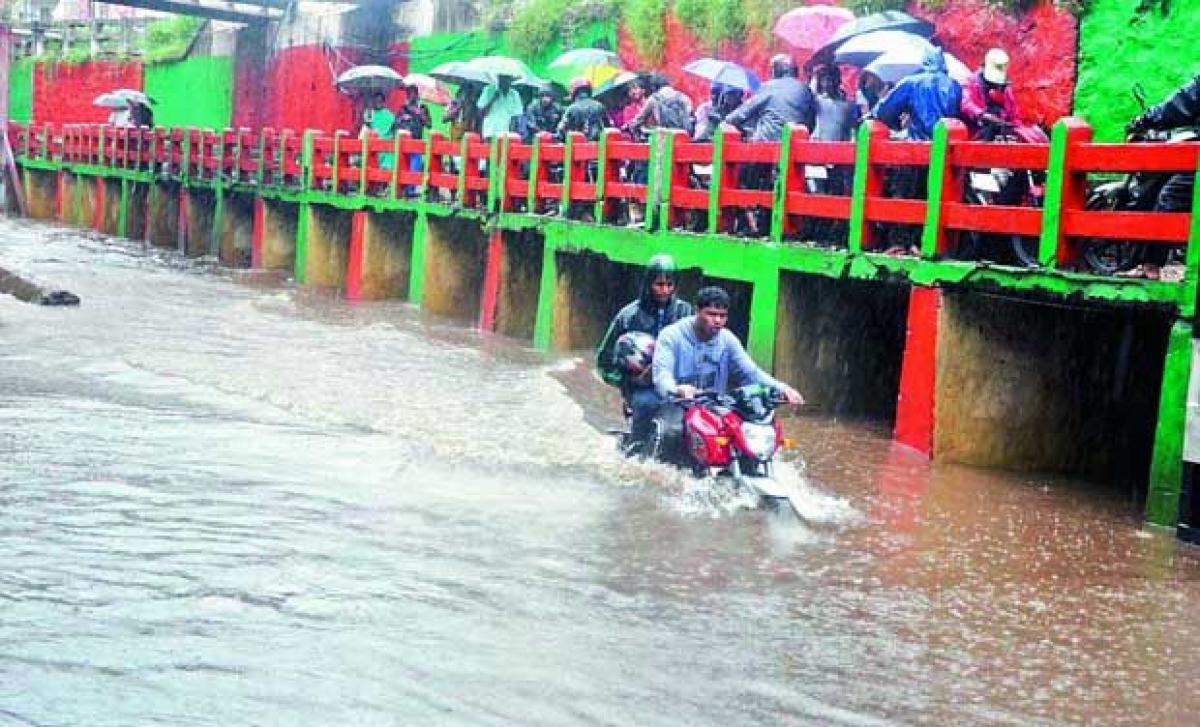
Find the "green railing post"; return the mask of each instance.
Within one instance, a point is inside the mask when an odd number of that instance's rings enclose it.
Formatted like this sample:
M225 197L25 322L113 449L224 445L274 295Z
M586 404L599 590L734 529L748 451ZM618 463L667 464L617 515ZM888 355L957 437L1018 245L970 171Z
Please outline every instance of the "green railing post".
M530 159L530 167L528 176L527 209L529 214L538 214L537 188L538 182L540 177L541 167L540 161L541 147L544 138L550 138L545 133L538 133L534 138Z
M873 173L871 168L870 149L874 138L886 137L887 131L881 123L871 121L860 125L856 140L856 151L849 223L848 248L850 253L861 253L868 236L866 210L866 200L874 186Z
M1049 269L1070 262L1077 256L1062 228L1064 209L1083 209L1086 193L1086 181L1073 171L1071 160L1073 146L1091 141L1092 129L1080 119L1068 117L1059 120L1052 129L1042 219L1042 227L1038 250L1038 262Z
M1164 366L1146 502L1146 519L1150 524L1171 527L1177 525L1183 472L1183 456L1186 437L1187 402L1193 349L1192 324L1185 320L1176 320L1171 331Z
M315 135L319 132L311 129L307 129L303 132L302 141L301 166L302 188L305 192L311 191L313 182L314 150Z
M583 136L577 132L572 132L567 134L564 144L563 167L563 174L560 198L560 214L564 217L568 216L571 206L571 193L573 182L574 147L577 137Z
M596 200L593 211L593 217L597 223L605 223L605 201L610 162L608 148L611 137L619 133L612 129L606 129L601 133L597 146L597 159Z
M785 124L780 142L780 152L777 166L776 179L773 191L773 204L771 212L769 239L777 244L782 242L786 225L786 213L787 197L791 182L795 172L792 162L792 147L795 124ZM800 183L805 183L802 175Z
M180 160L180 168L176 170L177 177L181 182L186 184L190 176L190 171L192 132L195 127L188 127L184 132Z
M656 129L649 139L648 166L644 228L648 230L665 229L670 225L671 183L676 132Z
M950 144L967 140L967 129L960 121L943 119L936 124L933 134L927 180L927 206L921 241L921 259L932 260L942 256L946 251L948 240L943 218L945 203L956 201L961 192L949 163Z
M398 177L402 163L407 164L407 160L403 160L401 154L402 139L408 136L408 132L404 131L397 131L393 138L392 166L390 178L387 189L387 199L396 199L398 187ZM422 180L425 176L423 167ZM424 166L428 168L428 162Z
M460 140L460 156L461 162L459 166L457 184L457 204L461 207L465 205L466 201L466 193L467 189L466 184L467 170L469 163L469 146L474 133L464 133Z
M257 146L258 150L258 162L255 174L255 186L261 192L263 188L266 177L267 150L266 139L266 129L260 129ZM283 160L280 154L280 164L281 170Z
M365 126L360 132L359 138L360 142L360 170L357 196L361 198L366 197L367 187L367 170L370 159L369 148L371 133Z
M491 141L489 151L489 172L486 208L490 213L497 214L503 211L501 204L507 169L507 149L511 134L505 133L494 137Z
M340 175L341 147L341 140L348 135L345 131L339 130L334 133L332 152L331 169L331 188L330 192L335 195L339 194L341 180Z
M714 133L712 143L711 174L708 195L708 204L706 229L709 234L716 234L720 231L721 209L720 204L721 200L720 195L723 184L726 183L724 158L725 154L725 144L735 139L735 132L719 128Z

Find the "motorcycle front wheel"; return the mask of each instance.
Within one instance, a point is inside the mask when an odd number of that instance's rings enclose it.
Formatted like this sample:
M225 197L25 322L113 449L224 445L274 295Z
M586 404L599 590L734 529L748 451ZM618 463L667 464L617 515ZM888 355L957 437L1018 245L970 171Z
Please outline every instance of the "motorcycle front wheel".
M1132 268L1137 262L1137 246L1131 243L1111 239L1097 238L1088 238L1081 241L1082 257L1089 270L1100 275L1112 275L1118 272ZM1118 209L1120 201L1116 196L1101 194L1092 194L1085 202L1085 209L1093 211Z

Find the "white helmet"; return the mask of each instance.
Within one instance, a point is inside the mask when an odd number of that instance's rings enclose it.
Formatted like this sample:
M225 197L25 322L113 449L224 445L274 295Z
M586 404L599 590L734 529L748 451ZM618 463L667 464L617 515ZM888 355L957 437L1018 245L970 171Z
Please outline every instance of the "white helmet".
M1010 59L1008 55L1003 49L997 48L992 48L985 54L982 73L985 80L990 83L1000 85L1007 83L1007 70Z

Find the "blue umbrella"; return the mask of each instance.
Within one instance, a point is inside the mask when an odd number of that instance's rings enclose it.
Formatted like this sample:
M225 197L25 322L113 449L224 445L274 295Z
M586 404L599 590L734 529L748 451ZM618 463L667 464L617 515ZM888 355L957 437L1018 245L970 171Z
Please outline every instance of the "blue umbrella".
M751 71L735 63L711 58L702 58L684 65L683 70L688 73L704 78L714 83L718 83L745 91L756 91L760 84L758 77Z

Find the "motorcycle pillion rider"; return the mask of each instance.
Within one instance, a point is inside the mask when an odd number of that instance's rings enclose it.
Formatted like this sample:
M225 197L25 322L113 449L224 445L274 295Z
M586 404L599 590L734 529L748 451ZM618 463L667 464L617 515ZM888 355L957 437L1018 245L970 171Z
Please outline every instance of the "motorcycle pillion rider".
M1127 125L1126 130L1127 135L1135 135L1150 130L1167 130L1190 127L1200 127L1200 73L1187 83L1180 87L1161 103L1146 110ZM1155 204L1155 211L1174 212L1188 212L1191 208L1195 177L1193 172L1174 174L1163 184ZM1167 245L1143 245L1138 248L1142 256L1142 263L1131 270L1118 274L1127 277L1144 277L1150 279L1159 279L1161 268L1171 252Z
M652 378L656 394L669 402L670 397L692 399L701 391L727 392L732 377L739 384L760 384L775 388L789 404L804 404L803 397L792 387L771 377L752 360L736 336L725 327L728 320L730 296L723 288L710 286L701 289L696 296L696 313L667 326L659 335L655 348L652 367ZM669 403L660 407L658 415L662 422L665 436L677 435L682 425L682 409Z
M648 261L638 298L622 308L613 319L597 350L596 364L602 379L607 383L620 389L625 403L632 415L628 442L634 449L643 443L649 430L650 421L662 402L650 379L650 363L654 340L664 328L692 314L692 305L676 297L677 269L672 256L660 253Z

